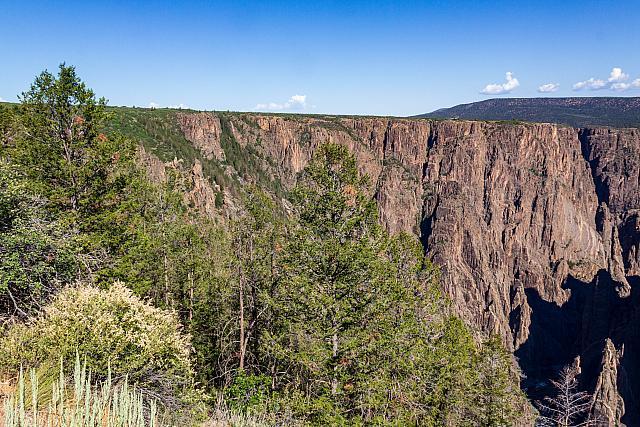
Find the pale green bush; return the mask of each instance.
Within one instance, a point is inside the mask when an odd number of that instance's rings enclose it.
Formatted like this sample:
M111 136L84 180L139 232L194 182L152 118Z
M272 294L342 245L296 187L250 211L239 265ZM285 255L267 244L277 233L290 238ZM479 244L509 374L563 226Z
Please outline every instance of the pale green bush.
M115 378L128 377L130 383L161 399L165 404L178 403L173 401L177 391L183 388L191 380L192 374L190 363L190 337L183 333L175 313L154 307L137 297L121 283L115 283L107 290L87 286L67 287L35 318L25 324L17 324L10 326L0 341L0 366L10 372L17 372L21 366L31 367L56 366L62 357L68 367L72 365L76 354L82 354L97 380L106 378L109 365Z

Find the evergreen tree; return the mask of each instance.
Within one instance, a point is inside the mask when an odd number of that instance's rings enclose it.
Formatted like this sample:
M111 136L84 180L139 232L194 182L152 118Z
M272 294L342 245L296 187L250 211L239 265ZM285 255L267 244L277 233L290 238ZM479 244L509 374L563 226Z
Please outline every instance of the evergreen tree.
M303 173L293 195L296 223L283 250L281 281L273 298L276 323L267 334L278 363L274 378L276 388L298 412L314 423L323 424L359 423L447 425L472 424L477 411L473 388L477 383L476 357L478 349L469 331L461 321L448 313L447 303L437 290L437 272L424 256L418 242L406 235L390 237L379 225L375 203L368 194L367 181L358 172L354 158L345 147L330 144L320 147Z
M130 192L132 180L142 175L135 163L135 145L127 139L115 136L108 136L103 133L108 115L104 98L97 99L92 90L88 89L76 74L74 67L61 64L57 76L44 70L35 80L30 89L22 94L17 118L20 123L19 132L5 154L9 161L22 171L22 181L26 189L40 198L42 207L48 216L55 219L63 228L67 239L71 244L82 269L78 270L79 278L93 279L98 270L113 262L114 253L127 237L126 223L122 219L123 210Z
M272 314L269 304L279 277L277 251L281 246L282 222L278 217L276 205L266 194L254 187L250 187L245 198L246 214L231 224L232 246L234 257L231 267L231 273L235 280L231 282L237 295L238 331L238 370L247 370L256 372L270 362L261 353L261 334L270 327Z
M3 155L4 150L16 143L15 139L18 133L19 129L15 112L15 107L12 107L0 105L0 155Z
M385 242L377 220L375 203L364 192L365 180L359 176L354 159L343 146L324 145L306 169L293 196L300 222L289 240L285 263L285 285L280 317L291 322L285 327L291 330L283 350L294 370L291 378L296 388L307 389L307 395L313 399L328 399L335 407L337 414L345 413L354 406L359 376L356 366L367 347L363 345L371 335L368 329L385 308L385 289L382 279L385 266L380 255L385 250Z
M0 315L17 315L24 318L38 310L44 301L64 284L76 278L79 265L74 248L63 226L46 212L46 200L33 195L26 187L21 171L5 159L0 159Z
M512 356L504 347L498 337L491 337L481 348L477 358L477 365L478 380L476 388L478 408L477 419L482 426L508 426L513 419L522 416L522 407L525 400L524 396L518 385L517 374L514 370L515 364Z
M64 209L78 211L88 203L92 191L100 191L111 162L112 150L105 150L108 140L102 132L107 116L105 98L96 99L95 95L77 76L74 67L61 64L57 77L46 71L37 76L29 91L23 93L21 97L21 115L25 130L24 143L20 145L23 150L21 160L31 168L29 178L34 181L45 194Z

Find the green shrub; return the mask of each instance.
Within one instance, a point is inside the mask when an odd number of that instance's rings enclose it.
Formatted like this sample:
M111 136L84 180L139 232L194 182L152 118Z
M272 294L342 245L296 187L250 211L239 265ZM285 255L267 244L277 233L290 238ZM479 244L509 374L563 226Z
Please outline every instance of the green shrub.
M225 393L226 399L232 408L245 412L250 409L257 406L264 405L270 397L271 379L268 375L254 375L246 373L244 370L240 370L233 379L233 383L225 389Z
M60 221L51 218L46 212L47 200L33 194L28 188L24 175L18 166L0 157L0 315L13 314L24 316L31 313L61 287L60 283L68 283L76 278L79 266L76 260L73 231L64 226Z
M174 313L154 307L135 296L122 283L115 283L106 291L91 286L67 287L35 318L24 324L16 324L9 328L0 340L0 365L9 371L17 372L21 366L31 367L56 366L62 357L66 366L71 366L77 353L85 355L87 365L97 380L106 378L110 368L115 377L128 377L130 383L161 398L164 403L177 403L174 398L188 383L192 375L190 363L190 337L182 333L180 325Z
M224 204L224 198L222 192L217 192L215 195L215 207L217 208L221 208Z

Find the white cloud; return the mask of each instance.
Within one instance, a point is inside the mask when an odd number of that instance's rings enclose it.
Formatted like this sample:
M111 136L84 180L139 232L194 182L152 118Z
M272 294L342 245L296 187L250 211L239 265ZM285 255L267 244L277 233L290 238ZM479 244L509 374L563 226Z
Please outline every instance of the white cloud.
M175 105L170 105L165 107L153 101L149 103L148 107L151 108L157 109L158 108L162 108L181 109L189 109L189 106L186 105L182 103Z
M1 97L0 98L0 102L8 102L5 100Z
M543 93L550 93L555 92L559 89L560 85L557 83L548 83L542 85L538 87L538 92Z
M611 85L611 89L615 91L625 91L631 88L633 84L629 83L620 82L618 83L614 83Z
M611 83L623 82L629 79L629 75L623 72L621 68L617 67L614 67L611 72L608 81Z
M282 103L273 103L275 102L257 104L255 108L257 110L277 111L290 110L303 110L307 108L306 95L293 95L286 102Z
M509 93L516 89L520 85L518 80L514 76L512 72L506 72L506 79L505 83L501 84L487 84L481 92L482 94L493 95Z
M573 85L573 89L577 91L583 89L596 90L609 89L615 91L625 91L632 88L640 88L640 79L637 79L630 83L626 82L629 78L629 74L623 72L623 70L619 67L613 67L607 80L591 78L582 82L578 82Z
M588 89L593 90L599 90L604 88L608 85L604 80L592 78L588 79L588 80L576 83L573 85L573 89L576 90Z

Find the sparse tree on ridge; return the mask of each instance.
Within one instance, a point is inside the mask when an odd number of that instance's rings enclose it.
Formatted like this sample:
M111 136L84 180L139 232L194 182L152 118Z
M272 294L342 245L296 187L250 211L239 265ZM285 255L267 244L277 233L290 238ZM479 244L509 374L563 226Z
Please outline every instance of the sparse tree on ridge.
M591 396L586 392L578 390L578 379L579 371L577 367L569 364L562 369L557 380L550 380L556 391L555 397L547 397L539 406L542 414L540 418L542 425L546 425L562 427L581 427L594 425L593 420L589 419L589 411L591 403Z

